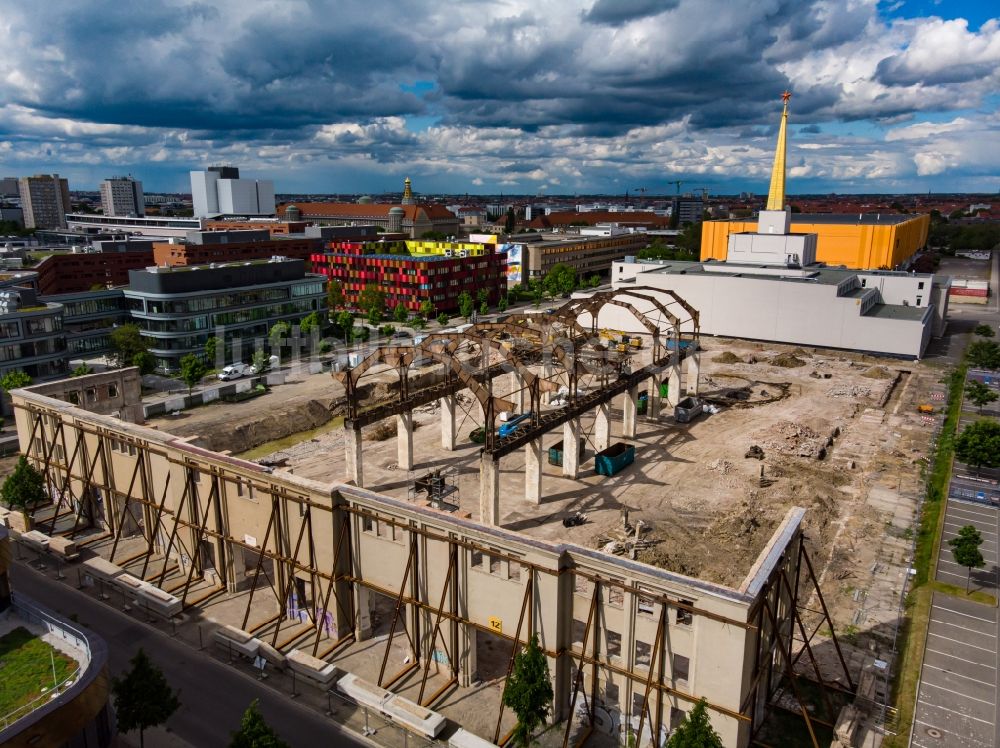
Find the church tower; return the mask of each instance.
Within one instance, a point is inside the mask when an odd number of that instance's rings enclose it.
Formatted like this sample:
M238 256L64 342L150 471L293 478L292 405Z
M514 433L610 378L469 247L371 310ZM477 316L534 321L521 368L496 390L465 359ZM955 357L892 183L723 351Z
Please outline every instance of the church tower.
M410 177L406 177L404 180L404 189L401 204L404 205L413 205L417 203L413 196Z

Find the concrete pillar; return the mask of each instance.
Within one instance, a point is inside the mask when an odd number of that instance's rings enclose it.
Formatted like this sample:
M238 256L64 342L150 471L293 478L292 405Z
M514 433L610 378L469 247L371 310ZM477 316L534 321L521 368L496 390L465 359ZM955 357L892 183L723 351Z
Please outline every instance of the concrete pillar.
M700 368L700 354L694 353L686 359L687 370L686 373L686 390L687 394L698 396L699 390Z
M542 468L543 453L542 438L530 440L525 446L525 498L529 503L537 504L541 503L543 473Z
M365 640L371 636L370 590L364 586L355 584L354 587L356 619L355 636L358 641Z
M563 427L563 460L562 471L564 476L574 479L578 478L579 474L579 467L580 459L579 455L580 421L574 418L566 422Z
M500 475L499 468L499 461L494 459L491 455L484 451L480 457L480 523L487 525L498 526L500 521L499 512L500 487L499 482Z
M412 411L396 415L397 429L397 451L398 453L397 462L399 469L406 470L413 470L413 464Z
M548 380L554 375L554 369L551 363L545 362L542 367L542 378ZM554 394L554 390L551 390L540 393L540 399L543 404L549 404Z
M648 392L649 396L647 404L647 415L652 420L658 420L661 408L660 385L659 377L655 375L648 380L649 386Z
M477 630L470 626L462 625L459 634L460 648L460 686L470 688L477 679Z
M353 482L359 487L364 487L363 476L362 439L361 429L348 427L343 430L344 435L346 458L346 479Z
M528 393L524 388L524 383L519 371L514 371L509 374L511 394L509 398L514 404L515 409L520 413L525 412L526 402L528 402Z
M443 450L452 451L456 448L456 399L454 394L440 398L441 424L441 444Z
M632 439L636 437L637 416L638 404L638 386L633 386L624 393L623 406L623 425L622 432L623 438Z
M601 451L607 448L610 444L611 427L610 410L610 403L606 402L597 406L595 410L594 437L594 447L596 451Z
M668 372L668 383L667 404L672 408L678 404L681 398L681 373L680 366L675 364L670 366Z

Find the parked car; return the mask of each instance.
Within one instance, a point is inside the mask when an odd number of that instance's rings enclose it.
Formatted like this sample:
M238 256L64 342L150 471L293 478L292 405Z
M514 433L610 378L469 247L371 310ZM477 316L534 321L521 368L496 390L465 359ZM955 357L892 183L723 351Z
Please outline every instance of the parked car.
M218 380L227 381L238 379L247 376L253 376L256 372L255 368L251 365L240 363L225 366L218 374Z
M407 331L402 330L398 330L391 335L391 339L408 339L412 337L411 333Z

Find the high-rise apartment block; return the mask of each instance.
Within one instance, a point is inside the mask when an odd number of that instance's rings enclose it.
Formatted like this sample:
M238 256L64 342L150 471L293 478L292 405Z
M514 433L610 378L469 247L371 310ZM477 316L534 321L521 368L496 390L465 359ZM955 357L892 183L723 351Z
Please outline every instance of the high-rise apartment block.
M144 197L141 182L136 180L129 176L115 177L102 181L100 188L101 199L104 215L119 217L135 217L144 216Z
M4 177L0 179L0 198L7 197L17 197L19 194L17 177Z
M204 171L194 171L190 173L194 214L197 218L218 215L275 215L275 197L273 180L240 179L238 168L229 166L213 166Z
M70 207L70 199L67 180L54 175L38 175L30 177L21 177L18 184L23 213L25 228L66 228L66 214Z

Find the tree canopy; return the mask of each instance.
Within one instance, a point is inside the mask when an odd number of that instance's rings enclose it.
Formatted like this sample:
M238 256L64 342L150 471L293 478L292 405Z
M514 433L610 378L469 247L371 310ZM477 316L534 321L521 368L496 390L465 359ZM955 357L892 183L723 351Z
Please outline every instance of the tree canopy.
M967 399L978 407L980 412L982 412L983 407L997 400L1000 396L997 392L983 383L977 380L970 380L966 386L966 395Z
M1000 369L1000 345L993 341L989 340L977 340L970 344L967 351L967 357L969 362L975 367L984 369L993 370Z
M685 717L679 726L674 730L666 744L667 748L724 748L721 738L712 726L708 716L706 701L703 697Z
M956 563L968 569L966 592L968 592L971 578L971 569L976 568L981 568L985 566L985 561L980 549L983 539L977 528L973 525L965 525L958 531L957 535L947 541L952 550L953 557Z
M26 373L19 369L14 369L4 373L0 380L0 388L9 393L11 390L29 386L33 379Z
M984 467L1000 467L1000 422L992 420L979 420L965 427L962 432L955 440L954 447L956 457L966 464L978 470Z
M151 374L155 367L155 359L149 351L146 343L141 335L141 331L138 325L134 323L128 323L115 328L110 335L112 351L110 358L114 366L121 368L128 366L137 366L142 374Z
M10 508L22 510L30 506L48 501L49 497L45 487L43 476L21 455L13 471L6 479L0 488L0 501Z
M535 730L544 722L553 700L553 694L546 655L539 646L537 634L533 634L526 647L517 654L512 671L506 682L502 698L503 704L512 710L517 716L518 721L511 738L515 745L528 746Z
M131 667L122 678L114 678L112 684L116 715L119 728L123 733L138 729L140 736L140 746L144 746L144 730L164 723L179 708L180 703L176 693L170 687L162 671L151 661L141 647L130 661Z
M239 731L233 732L229 748L289 748L288 744L281 740L275 732L264 719L259 707L259 700L254 700L243 714Z
M565 296L573 292L578 286L577 275L575 269L564 263L556 263L544 277L542 281L542 285L546 293L552 297Z
M463 291L458 298L459 315L470 319L475 307L473 297L467 291Z
M203 359L193 354L188 354L181 358L179 363L180 369L180 376L182 380L187 385L190 395L194 386L208 373L208 367Z
M328 282L327 293L327 301L328 307L331 312L341 309L345 305L346 301L342 283L338 280L332 280Z
M989 338L995 337L995 332L992 326L987 324L978 324L974 329L974 333L978 336Z

